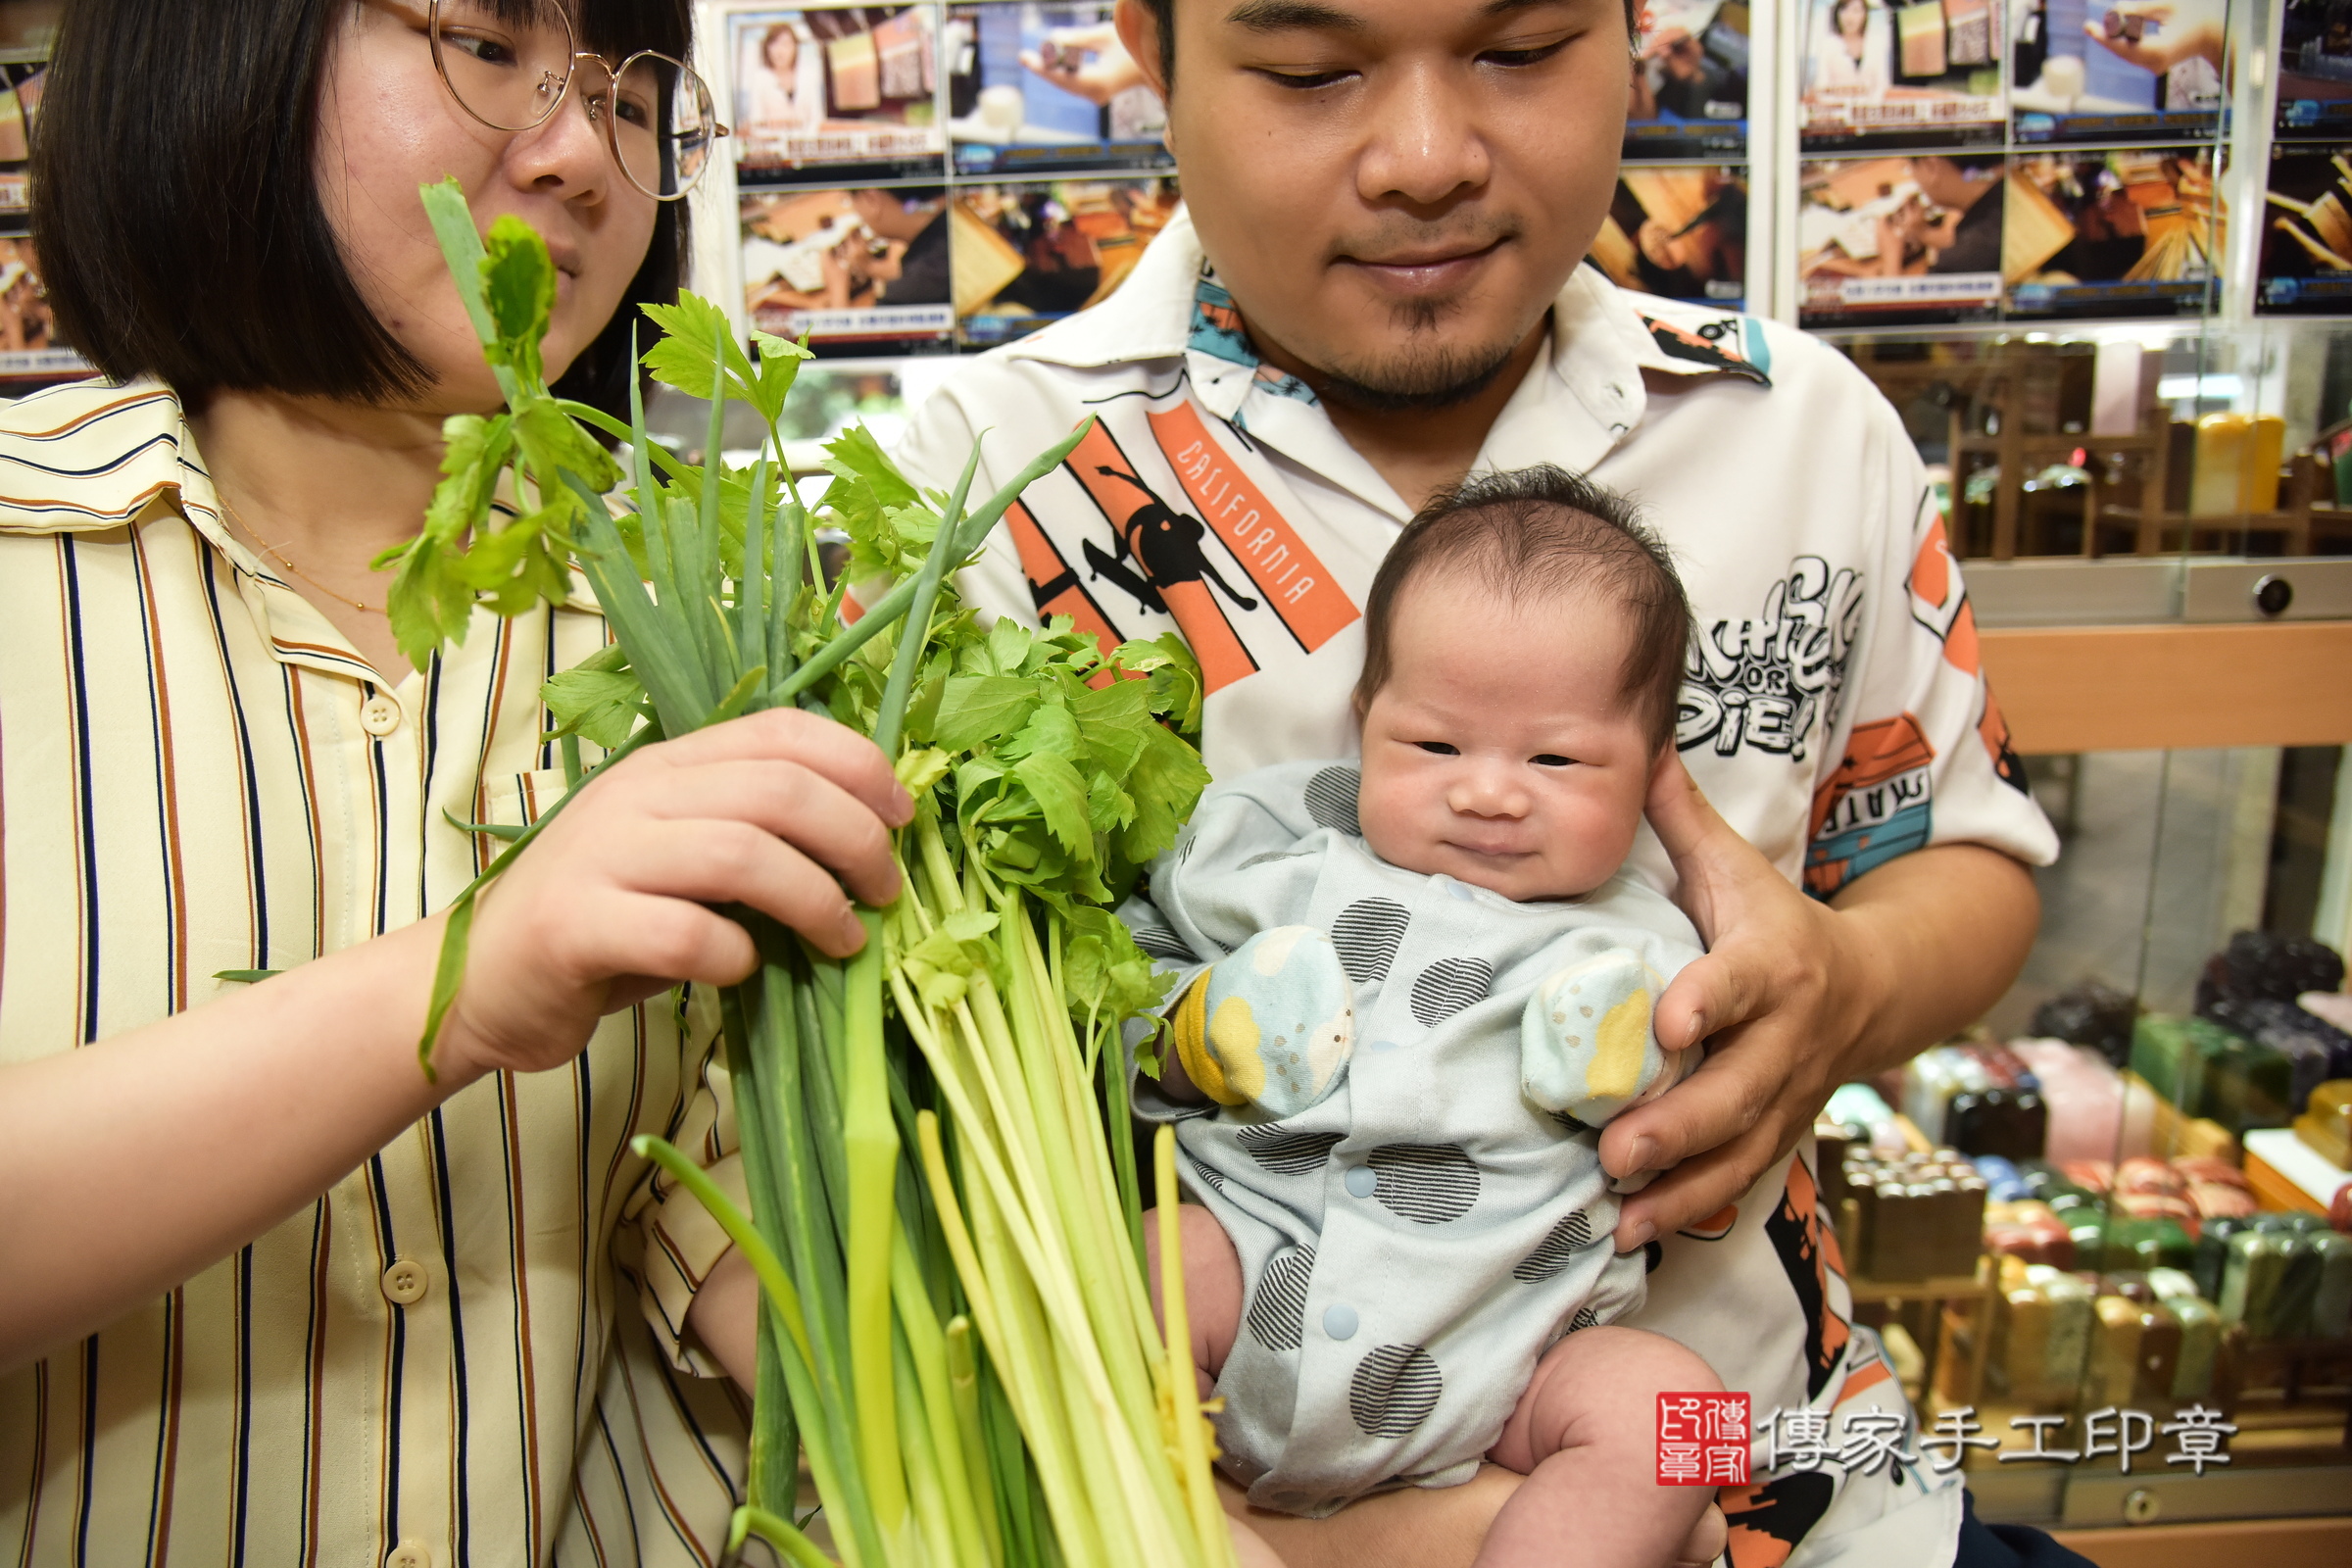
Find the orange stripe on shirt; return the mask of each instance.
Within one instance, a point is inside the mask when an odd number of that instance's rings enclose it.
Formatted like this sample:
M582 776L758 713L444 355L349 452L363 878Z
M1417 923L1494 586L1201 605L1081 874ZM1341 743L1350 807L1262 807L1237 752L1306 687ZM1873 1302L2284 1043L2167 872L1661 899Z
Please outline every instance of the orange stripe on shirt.
M1200 581L1161 586L1160 592L1202 670L1204 694L1211 694L1256 671L1258 665L1233 630L1213 597L1212 591Z
M1209 695L1256 671L1259 665L1237 635L1207 582L1200 580L1161 581L1134 552L1128 523L1147 507L1166 502L1145 486L1133 464L1099 419L1064 464L1104 513L1136 571L1157 591L1201 667L1204 693Z
M1095 636L1105 654L1121 640L1073 568L1024 506L1015 501L1005 512L1005 520L1013 540L1041 621L1055 615L1069 615L1076 630Z
M1147 415L1153 435L1202 519L1239 562L1265 599L1308 653L1315 652L1340 631L1359 618L1361 612L1279 511L1214 439L1189 402Z
M1103 512L1115 531L1121 530L1126 519L1146 501L1146 493L1120 476L1135 476L1140 483L1134 465L1103 423L1098 418L1063 465Z
M1841 1405L1857 1395L1891 1377L1891 1373L1884 1360L1875 1358L1850 1373L1833 1399L1833 1406Z

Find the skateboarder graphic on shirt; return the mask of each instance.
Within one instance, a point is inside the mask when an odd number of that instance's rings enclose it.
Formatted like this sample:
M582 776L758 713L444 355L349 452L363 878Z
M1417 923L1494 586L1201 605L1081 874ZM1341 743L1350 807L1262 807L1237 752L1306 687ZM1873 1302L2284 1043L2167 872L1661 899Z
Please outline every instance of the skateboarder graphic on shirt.
M1089 541L1083 547L1095 575L1113 581L1136 598L1141 609L1166 613L1169 609L1161 590L1203 581L1211 583L1241 611L1255 611L1258 601L1237 591L1220 575L1200 546L1208 530L1200 518L1174 511L1136 475L1104 464L1096 472L1134 487L1146 498L1116 528L1117 552L1106 556ZM1132 560L1141 569L1140 576L1125 564Z

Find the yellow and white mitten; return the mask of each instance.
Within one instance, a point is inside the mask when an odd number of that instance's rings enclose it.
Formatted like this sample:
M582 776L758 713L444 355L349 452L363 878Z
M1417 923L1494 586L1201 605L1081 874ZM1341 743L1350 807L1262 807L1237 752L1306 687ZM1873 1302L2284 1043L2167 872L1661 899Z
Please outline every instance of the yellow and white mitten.
M1172 1031L1180 1060L1195 1085L1217 1103L1231 1106L1253 1102L1278 1120L1305 1109L1327 1093L1353 1050L1352 988L1329 936L1312 926L1289 926L1262 931L1198 978L1176 1007Z
M1614 948L1558 971L1540 984L1523 1012L1521 1050L1523 1092L1539 1107L1567 1115L1589 1126L1598 1126L1632 1104L1663 1092L1683 1075L1689 1053L1662 1051L1650 1026L1655 1001L1665 982L1636 952Z

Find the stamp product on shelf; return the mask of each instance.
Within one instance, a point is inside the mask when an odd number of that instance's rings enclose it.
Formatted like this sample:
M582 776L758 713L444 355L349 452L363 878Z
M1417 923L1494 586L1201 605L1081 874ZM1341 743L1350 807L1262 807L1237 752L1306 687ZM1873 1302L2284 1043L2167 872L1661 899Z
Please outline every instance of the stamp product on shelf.
M2172 0L2163 6L2097 0L2011 0L2015 23L2011 49L2009 108L2016 142L2148 141L2212 135L2228 94L2226 33L2227 0Z
M2058 1039L2098 1052L2110 1064L2121 1067L2129 1058L2132 1026L2138 1011L2135 998L2092 978L2077 982L2038 1006L2030 1025L2034 1035Z
M818 7L731 13L727 18L738 181L745 184L791 182L843 174L865 178L943 173L945 140L936 113L938 56L935 6Z
M1116 36L1111 0L1082 0L1073 4L1042 4L1032 0L992 0L949 8L941 47L949 87L948 141L956 174L1017 177L1031 173L1161 169L1174 163L1160 139L1165 123L1165 108Z
M1801 144L1809 152L1999 144L2004 121L2001 63L2005 36L2003 0L1927 0L1883 6L1875 0L1803 0L1799 61Z
M2080 318L2195 314L2209 308L2216 296L2219 260L2225 254L2227 214L2215 181L2214 153L2210 147L2173 147L2018 155L2010 162L2002 272L2009 318Z
M2277 57L2278 90L2274 134L2279 138L2324 139L2352 137L2352 9L2337 0L2284 0L2280 7L2280 35Z
M739 198L746 314L753 328L782 336L808 336L811 351L821 357L913 354L948 350L954 326L947 189L941 185L751 191Z
M1800 326L1825 329L1993 320L2000 297L2003 233L2002 159L1996 155L1925 154L1851 160L1808 161L1800 165L1798 217Z
M1747 179L1742 166L1628 166L1622 170L1615 198L1593 243L1590 259L1618 285L1645 293L1741 309L1745 294Z
M1748 109L1750 7L1742 0L1662 0L1649 8L1649 25L1639 40L1624 140L1624 156L1630 160L1738 155L1745 152Z
M957 339L963 347L984 348L1015 339L1104 299L1129 273L1149 243L1173 216L1179 199L1173 178L1141 178L966 185L956 188L948 215L953 240L953 300Z

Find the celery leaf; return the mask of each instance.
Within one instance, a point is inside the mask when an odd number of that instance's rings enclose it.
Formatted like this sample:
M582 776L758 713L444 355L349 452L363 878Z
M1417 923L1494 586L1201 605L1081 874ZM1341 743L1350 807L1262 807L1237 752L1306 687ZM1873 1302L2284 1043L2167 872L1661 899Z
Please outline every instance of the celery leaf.
M485 301L496 328L497 342L487 347L487 358L512 369L526 388L541 389L544 378L539 345L549 326L557 291L557 270L542 236L519 219L511 214L499 217L490 227L481 267Z

